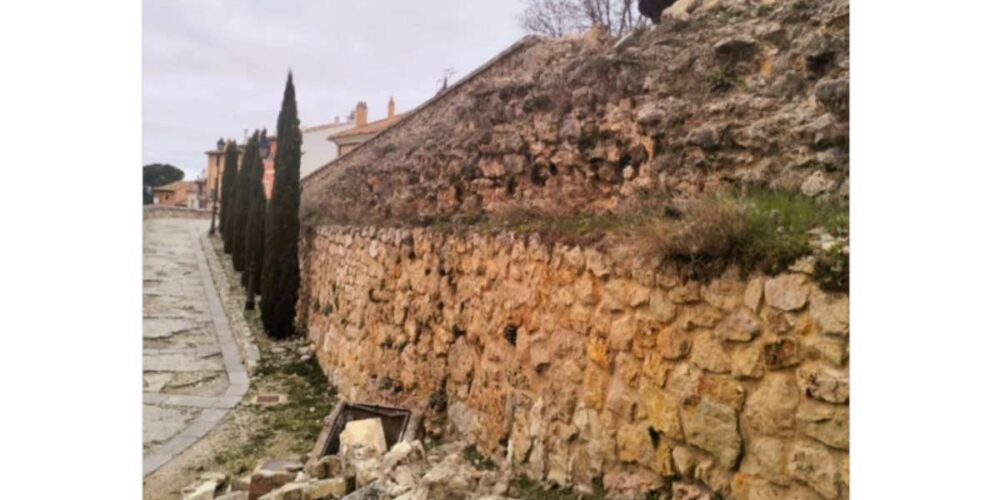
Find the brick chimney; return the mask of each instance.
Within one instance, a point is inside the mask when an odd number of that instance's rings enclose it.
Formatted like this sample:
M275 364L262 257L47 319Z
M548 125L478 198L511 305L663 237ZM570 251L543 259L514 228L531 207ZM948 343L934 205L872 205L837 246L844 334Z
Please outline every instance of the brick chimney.
M396 104L394 98L395 97L390 97L390 99L388 103L388 107L387 118L391 119L392 118L396 115Z
M356 106L355 119L355 126L360 127L366 125L368 122L368 113L367 104L363 101L359 101Z

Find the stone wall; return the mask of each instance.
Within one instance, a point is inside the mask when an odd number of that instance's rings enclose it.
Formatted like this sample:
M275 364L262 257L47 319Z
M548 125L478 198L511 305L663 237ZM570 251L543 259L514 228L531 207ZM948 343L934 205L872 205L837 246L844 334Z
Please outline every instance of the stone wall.
M848 196L849 61L848 0L709 0L685 3L683 15L668 15L661 24L619 42L591 31L586 37L523 40L466 79L424 105L380 135L304 179L301 212L304 223L376 223L478 216L511 207L579 211L615 210L629 200L650 194L687 200L726 186L768 186L799 190L809 196L844 198Z
M199 209L180 207L173 207L158 205L143 205L143 220L159 218L207 219L210 219L212 214L211 210Z
M613 493L627 497L674 480L736 498L848 498L848 296L822 292L810 279L808 261L779 276L742 276L735 270L708 282L684 282L674 268L652 266L629 247L617 246L611 250L545 245L535 239L514 235L447 234L426 229L389 229L326 226L313 228L302 244L303 285L299 311L324 370L348 400L407 406L426 412L431 433L436 420L476 444L481 451L535 478L586 487L597 477Z

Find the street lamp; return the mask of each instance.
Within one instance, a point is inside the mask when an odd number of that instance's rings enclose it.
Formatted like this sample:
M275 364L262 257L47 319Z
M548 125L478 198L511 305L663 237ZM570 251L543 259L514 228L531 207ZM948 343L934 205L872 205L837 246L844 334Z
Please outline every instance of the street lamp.
M219 176L217 173L215 184L211 194L212 198L212 208L211 223L210 227L209 236L214 236L216 231L216 225L217 203L219 187L218 182Z
M262 134L259 146L261 159L267 159L270 153L270 145L266 135L266 131Z

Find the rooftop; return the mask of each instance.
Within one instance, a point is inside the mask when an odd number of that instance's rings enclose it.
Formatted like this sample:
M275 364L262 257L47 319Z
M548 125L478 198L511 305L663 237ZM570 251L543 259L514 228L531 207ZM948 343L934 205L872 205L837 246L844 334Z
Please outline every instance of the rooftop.
M338 132L329 136L328 140L338 141L336 139L342 139L369 134L377 133L394 124L409 114L407 111L396 115L390 118L375 121L361 126Z

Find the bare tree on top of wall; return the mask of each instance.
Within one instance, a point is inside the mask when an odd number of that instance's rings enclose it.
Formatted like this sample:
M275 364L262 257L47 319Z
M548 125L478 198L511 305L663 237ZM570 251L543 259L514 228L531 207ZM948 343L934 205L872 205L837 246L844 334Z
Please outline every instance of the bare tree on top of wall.
M638 10L639 0L526 0L526 7L519 19L521 25L527 32L554 37L561 37L567 34L584 31L593 26L601 26L611 34L617 37L649 24L649 20L641 15Z

